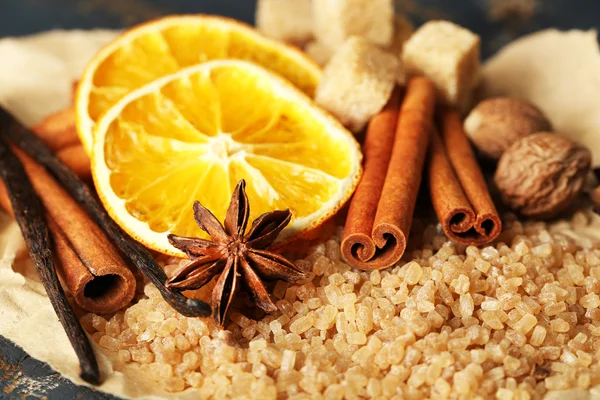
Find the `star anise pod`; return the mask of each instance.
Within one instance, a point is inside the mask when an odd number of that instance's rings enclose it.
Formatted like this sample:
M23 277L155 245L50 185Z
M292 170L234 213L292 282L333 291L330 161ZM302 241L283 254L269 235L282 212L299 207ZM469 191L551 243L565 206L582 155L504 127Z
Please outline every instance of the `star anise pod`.
M255 303L266 312L274 312L277 308L273 303L261 279L277 279L289 282L296 282L304 279L308 276L307 272L300 269L280 255L266 250L275 240L279 234L290 222L291 214L290 210L277 210L263 214L254 221L248 233L245 234L249 216L249 206L245 188L245 181L241 180L237 185L233 193L223 226L209 210L196 201L193 207L195 219L200 228L210 235L211 240L196 238L182 237L171 234L168 237L170 243L188 255L192 261L178 270L167 283L167 287L177 290L191 290L200 288L209 282L215 275L220 274L212 293L213 316L218 325L222 326L236 290L242 284L251 295Z

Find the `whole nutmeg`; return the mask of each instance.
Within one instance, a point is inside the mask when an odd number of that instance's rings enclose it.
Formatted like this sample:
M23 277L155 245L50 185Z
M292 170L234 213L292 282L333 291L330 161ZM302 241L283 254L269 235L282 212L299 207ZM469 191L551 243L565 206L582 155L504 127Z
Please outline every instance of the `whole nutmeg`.
M581 190L590 168L591 154L589 150L567 138L552 133L540 132L523 138L514 143L501 157L498 164L494 179L504 203L514 210L526 216L541 218L552 218L568 207Z
M483 155L494 160L499 159L503 152L515 142L520 139L533 133L552 130L550 123L539 109L527 102L519 99L498 97L485 100L479 103L470 113L464 123L464 130L477 148Z

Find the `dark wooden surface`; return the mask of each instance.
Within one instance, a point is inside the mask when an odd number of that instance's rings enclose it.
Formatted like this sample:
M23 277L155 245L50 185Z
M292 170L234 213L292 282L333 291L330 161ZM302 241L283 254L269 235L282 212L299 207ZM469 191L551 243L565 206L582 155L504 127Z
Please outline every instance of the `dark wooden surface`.
M70 399L95 400L117 400L116 397L103 394L91 389L74 385L54 371L46 364L32 358L14 344L0 336L0 399L35 399L44 398L50 400L66 400Z
M232 17L249 23L253 22L256 0L0 0L0 36L19 36L54 29L122 28L167 14L198 13L217 14ZM535 2L538 6L532 19L523 22L507 24L503 22L490 20L489 13L490 5L503 0L396 0L399 9L405 10L418 25L426 19L439 18L449 19L469 28L482 36L483 54L485 58L517 36L548 27L567 29L577 28L586 29L598 27L600 19L600 3L596 0L520 0L524 3Z
M0 36L19 36L54 29L122 28L167 14L180 13L205 13L225 15L251 23L256 0L0 0ZM600 21L600 3L596 0L538 0L538 7L533 18L527 22L509 24L491 21L488 17L488 6L495 0L398 0L401 8L410 10L410 16L417 24L428 18L447 18L465 26L482 36L484 58L489 56L503 45L520 35L548 27L567 29L578 28L582 29L597 28ZM24 351L0 336L0 399L32 399L45 398L51 400L86 399L95 400L117 400L112 396L105 395L84 387L79 387L64 379L47 365L31 358Z

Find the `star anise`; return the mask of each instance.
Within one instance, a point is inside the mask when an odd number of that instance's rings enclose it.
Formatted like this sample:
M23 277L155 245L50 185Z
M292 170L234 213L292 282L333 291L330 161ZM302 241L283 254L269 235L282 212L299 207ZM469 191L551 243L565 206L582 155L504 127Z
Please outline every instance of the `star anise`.
M278 279L290 282L296 282L307 278L307 272L300 269L280 255L266 250L275 240L279 234L290 222L291 214L290 210L277 210L263 214L254 221L248 233L245 234L249 216L249 206L245 188L245 181L241 180L237 185L233 193L223 226L209 210L196 201L193 207L195 219L200 228L210 235L211 240L176 236L172 234L168 236L169 242L189 256L192 261L178 270L167 283L167 287L177 290L190 290L197 289L207 284L215 275L220 274L212 293L213 316L218 325L222 326L235 293L241 283L250 294L256 304L266 312L272 312L277 309L270 297L261 279Z

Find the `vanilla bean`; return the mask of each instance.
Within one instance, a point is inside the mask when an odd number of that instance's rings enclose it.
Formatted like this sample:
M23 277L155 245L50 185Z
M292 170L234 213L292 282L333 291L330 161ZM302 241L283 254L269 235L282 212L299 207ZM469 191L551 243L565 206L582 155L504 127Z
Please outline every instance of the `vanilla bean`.
M33 133L21 124L10 114L4 108L0 107L0 132L8 139L17 145L25 152L48 170L73 198L87 210L90 216L108 235L122 252L157 288L165 300L178 312L189 317L205 317L211 315L211 308L207 303L200 300L190 299L181 294L171 290L165 286L167 276L148 250L124 232L112 219L85 183L80 180L73 171L60 161L44 143Z
M37 196L21 163L4 140L0 138L0 175L6 186L10 199L16 220L21 230L29 252L45 290L77 356L81 367L81 378L89 383L97 385L100 381L98 364L90 343L67 299L58 279L51 248L51 242L42 204Z

